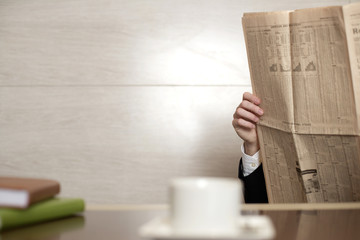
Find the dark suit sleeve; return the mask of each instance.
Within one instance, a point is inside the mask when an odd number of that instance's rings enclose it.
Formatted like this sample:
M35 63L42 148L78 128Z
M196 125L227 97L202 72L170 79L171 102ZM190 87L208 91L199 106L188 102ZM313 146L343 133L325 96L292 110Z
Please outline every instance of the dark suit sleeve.
M262 164L253 172L249 175L245 177L243 174L242 158L239 164L238 177L243 181L245 202L248 203L268 203L268 201L265 182Z

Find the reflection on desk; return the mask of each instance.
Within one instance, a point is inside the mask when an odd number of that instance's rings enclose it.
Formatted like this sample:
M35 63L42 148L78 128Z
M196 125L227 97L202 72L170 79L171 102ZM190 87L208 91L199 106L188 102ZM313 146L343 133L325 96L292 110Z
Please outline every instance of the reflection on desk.
M154 218L160 216L165 216L167 213L167 206L90 206L84 214L84 217L74 217L4 232L0 234L0 240L19 239L61 239L65 240L70 239L115 239L140 240L138 233L139 227ZM360 239L360 203L343 204L296 204L286 205L282 204L276 205L244 205L242 208L242 214L261 214L268 215L272 220L276 230L276 235L275 239L294 239L298 240L313 239Z
M5 240L26 239L60 239L60 237L63 233L72 231L83 228L85 224L84 217L82 216L73 216L65 218L56 220L40 224L33 225L21 228L6 231L0 234L0 240Z

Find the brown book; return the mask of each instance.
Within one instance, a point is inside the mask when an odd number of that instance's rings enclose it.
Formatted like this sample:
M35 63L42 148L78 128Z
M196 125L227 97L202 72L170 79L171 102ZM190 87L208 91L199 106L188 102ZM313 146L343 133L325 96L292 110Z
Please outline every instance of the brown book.
M0 207L26 208L32 204L52 197L60 192L60 183L56 181L47 179L22 178L14 177L0 177Z

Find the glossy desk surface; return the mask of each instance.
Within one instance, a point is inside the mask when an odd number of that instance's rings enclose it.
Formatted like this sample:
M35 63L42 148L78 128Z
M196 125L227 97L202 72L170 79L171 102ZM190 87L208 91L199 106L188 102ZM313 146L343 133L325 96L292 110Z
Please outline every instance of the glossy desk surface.
M163 205L105 206L97 205L87 206L87 210L81 215L71 217L59 220L7 231L0 234L0 240L19 239L85 239L89 240L94 239L118 239L134 240L141 239L138 234L139 227L153 218L167 214L167 206ZM272 220L276 230L276 235L275 239L345 239L360 239L360 203L348 203L344 204L316 204L268 205L243 205L242 214L261 214L268 215Z

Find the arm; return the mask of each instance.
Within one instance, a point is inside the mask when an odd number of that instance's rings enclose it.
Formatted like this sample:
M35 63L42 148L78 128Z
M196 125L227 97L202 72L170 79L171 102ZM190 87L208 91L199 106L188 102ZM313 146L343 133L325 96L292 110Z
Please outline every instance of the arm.
M266 191L265 181L262 166L259 161L258 154L259 148L260 150L256 128L256 124L259 120L259 117L263 115L263 110L259 107L260 99L249 93L244 93L243 100L234 113L232 124L238 136L244 140L244 144L242 147L243 158L240 162L239 167L238 177L243 181L245 190L245 202L250 203L264 203L268 202Z
M266 188L265 182L262 165L260 163L260 166L254 170L251 174L245 177L243 173L243 168L242 159L241 159L239 164L238 177L243 181L244 187L244 194L245 202L248 203L268 203L267 193Z

